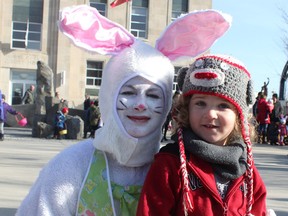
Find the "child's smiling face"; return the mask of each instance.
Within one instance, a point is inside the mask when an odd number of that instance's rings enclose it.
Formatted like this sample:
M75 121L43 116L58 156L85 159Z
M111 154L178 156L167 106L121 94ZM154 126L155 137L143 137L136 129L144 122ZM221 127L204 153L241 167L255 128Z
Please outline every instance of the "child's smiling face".
M209 95L199 94L195 94L190 98L189 109L189 122L191 127L194 132L204 140L210 143L217 145L225 145L230 134L235 128L237 117L237 112L234 106L226 100L215 96Z

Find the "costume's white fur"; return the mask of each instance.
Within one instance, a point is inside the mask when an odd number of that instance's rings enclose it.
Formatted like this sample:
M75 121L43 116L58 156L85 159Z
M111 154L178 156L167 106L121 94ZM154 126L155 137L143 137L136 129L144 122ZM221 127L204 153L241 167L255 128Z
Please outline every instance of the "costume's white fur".
M92 156L94 151L94 147L91 139L88 139L65 149L51 160L41 171L37 180L30 190L28 195L23 201L17 211L16 216L72 216L76 215L77 206L77 202L83 180L85 176ZM137 168L121 166L114 160L112 156L108 154L111 181L113 181L120 185L142 185L148 169L149 165L142 166ZM116 210L119 209L119 203L115 202Z
M16 214L18 216L52 216L75 215L78 196L81 185L87 171L87 168L94 150L92 142L90 139L67 148L51 160L41 171L37 180L31 188L27 197L23 201Z

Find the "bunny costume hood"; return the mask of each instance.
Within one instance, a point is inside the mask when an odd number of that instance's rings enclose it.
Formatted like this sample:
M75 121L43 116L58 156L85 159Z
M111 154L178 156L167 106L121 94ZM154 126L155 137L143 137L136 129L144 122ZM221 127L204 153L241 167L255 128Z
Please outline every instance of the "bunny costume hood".
M214 42L226 32L230 28L231 17L227 15L214 10L206 10L189 13L177 19L168 26L163 32L161 36L156 42L155 48L134 37L131 33L121 26L100 15L96 9L86 5L74 6L76 7L65 8L60 15L59 29L72 40L74 44L86 50L99 53L105 55L112 55L103 72L102 81L99 96L99 105L104 126L96 131L94 142L94 146L98 149L106 152L112 154L117 161L122 165L132 167L136 167L150 163L153 159L155 153L159 151L162 125L164 122L167 114L170 110L172 95L172 87L174 75L174 69L171 61L181 57L194 57L208 50ZM134 138L127 133L119 119L116 108L116 102L119 91L125 82L137 76L142 77L152 82L160 87L163 91L165 99L164 104L164 110L161 117L161 124L157 130L147 136L139 138Z
M103 72L102 82L99 94L99 105L101 113L101 117L104 122L104 126L96 131L94 142L96 148L110 153L114 155L119 163L128 166L140 166L152 161L155 153L159 150L161 135L161 126L164 122L171 106L172 90L173 79L174 73L174 69L168 58L163 55L158 51L142 42L136 41L131 47L122 51L121 55L118 55L111 58ZM119 118L116 108L116 101L120 89L127 81L137 76L140 76L152 82L160 87L164 94L164 109L161 118L161 125L152 133L144 137L139 138L135 138L129 135L124 128ZM118 75L114 75L116 70Z

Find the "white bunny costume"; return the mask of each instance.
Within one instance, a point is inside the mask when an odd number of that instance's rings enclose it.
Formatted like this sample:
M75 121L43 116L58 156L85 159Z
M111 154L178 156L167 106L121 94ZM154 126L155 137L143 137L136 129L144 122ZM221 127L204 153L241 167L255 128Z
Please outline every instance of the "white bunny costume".
M96 135L97 139L94 139L94 144L96 148L105 152L111 153L121 165L131 167L139 167L151 162L155 153L160 149L161 126L150 135L137 139L128 134L123 127L119 119L116 109L116 99L120 89L124 83L134 77L139 76L143 77L161 87L164 93L165 99L164 111L162 115L162 124L164 123L167 114L171 107L172 89L172 85L174 73L174 69L168 58L164 56L159 52L150 46L140 41L136 41L130 48L128 48L122 51L121 55L113 56L107 65L103 73L102 81L102 85L100 89L99 98L101 113L105 126L96 131ZM117 71L117 75L115 75L115 71Z
M194 57L210 48L212 44L230 28L230 17L213 10L200 11L188 14L176 20L166 29L158 40L154 48L137 39L121 26L100 15L96 9L83 5L62 10L59 23L60 30L74 42L74 44L87 50L105 55L112 55L103 72L102 82L99 97L99 105L104 126L96 131L95 140L86 140L68 148L51 160L41 172L37 180L19 208L16 215L78 215L80 202L82 198L81 193L84 189L87 177L91 172L90 168L95 158L94 152L102 152L106 161L105 178L109 189L107 193L111 200L112 206L111 215L121 215L120 201L112 195L111 186L112 182L120 186L142 185L154 155L160 148L161 127L171 106L172 88L174 69L170 61L185 56ZM116 100L120 89L126 81L138 76L145 78L158 86L163 90L165 98L165 107L161 116L162 120L157 130L145 137L136 138L129 135L125 130L119 118L116 108ZM135 215L131 211L129 215Z

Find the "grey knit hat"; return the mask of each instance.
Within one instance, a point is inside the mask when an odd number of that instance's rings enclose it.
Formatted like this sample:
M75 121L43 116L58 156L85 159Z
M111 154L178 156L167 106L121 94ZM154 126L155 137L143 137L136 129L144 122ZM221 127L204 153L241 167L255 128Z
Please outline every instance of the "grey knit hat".
M249 105L253 103L253 92L250 73L241 62L229 56L219 55L205 55L196 59L194 63L188 67L184 67L179 70L177 79L178 85L182 92L184 97L194 94L202 94L213 95L225 99L235 106L239 114L241 129L241 133L244 141L247 147L247 166L248 164L246 175L248 182L248 194L247 211L248 215L252 208L253 186L253 168L252 170L253 160L248 120L249 110ZM181 155L181 149L183 149L182 136L182 129L178 130L178 135L180 151L180 159L184 158L183 162L186 160L184 152Z
M186 96L197 93L213 95L220 97L227 100L234 105L240 114L241 122L243 121L243 129L245 129L245 133L243 134L243 138L249 136L248 117L249 105L253 103L253 92L250 74L243 64L237 60L229 56L215 55L207 55L197 58L195 61L189 68L187 67L180 69L178 73L178 83L179 87L182 91L184 96Z

